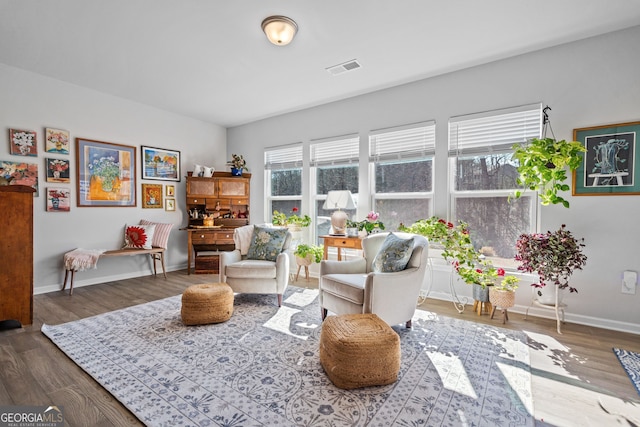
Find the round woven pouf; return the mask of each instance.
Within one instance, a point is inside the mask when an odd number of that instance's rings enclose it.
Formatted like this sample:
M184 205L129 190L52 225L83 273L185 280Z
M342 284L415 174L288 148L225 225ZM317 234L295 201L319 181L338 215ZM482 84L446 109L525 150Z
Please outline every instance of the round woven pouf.
M232 289L225 283L212 283L204 284L192 285L185 290L182 296L182 303L181 314L182 322L186 325L200 325L227 321L231 316L233 312L234 295Z
M370 386L391 384L396 381L400 367L401 355L399 335L381 319L376 314L352 314L348 315L329 316L323 321L321 333L319 354L320 362L329 378L336 387L343 389L351 389Z

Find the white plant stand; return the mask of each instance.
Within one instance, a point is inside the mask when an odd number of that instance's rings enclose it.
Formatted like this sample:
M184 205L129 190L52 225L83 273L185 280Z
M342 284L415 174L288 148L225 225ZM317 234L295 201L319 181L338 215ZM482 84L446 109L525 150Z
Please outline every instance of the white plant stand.
M549 310L554 310L556 318L557 326L557 330L558 334L562 334L561 329L561 324L565 322L565 309L568 305L559 301L560 289L558 285L552 285L555 286L555 301L548 303L543 303L538 300L537 295L536 288L532 286L532 300L530 306L526 309L524 319L526 320L530 308L534 306Z
M454 285L455 283L454 270L451 266L450 279L450 294L452 298L452 302L455 308L459 314L462 314L468 302L468 298L466 297L460 298L457 293ZM432 257L428 257L427 266L428 271L429 283L426 292L421 291L418 300L418 305L422 304L426 299L431 291L431 289L433 282L433 273L434 271Z

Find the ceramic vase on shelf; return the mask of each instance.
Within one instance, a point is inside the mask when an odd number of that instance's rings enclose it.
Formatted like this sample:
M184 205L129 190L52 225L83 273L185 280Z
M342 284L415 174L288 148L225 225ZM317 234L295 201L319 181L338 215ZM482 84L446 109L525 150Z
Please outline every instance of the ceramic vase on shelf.
M548 305L555 305L556 301L556 289L557 285L550 284L545 285L545 286L535 289L536 297L537 301L541 304ZM557 289L558 293L558 303L562 303L564 295L564 289Z
M242 176L243 170L243 168L233 168L232 166L231 171L232 175L235 176Z

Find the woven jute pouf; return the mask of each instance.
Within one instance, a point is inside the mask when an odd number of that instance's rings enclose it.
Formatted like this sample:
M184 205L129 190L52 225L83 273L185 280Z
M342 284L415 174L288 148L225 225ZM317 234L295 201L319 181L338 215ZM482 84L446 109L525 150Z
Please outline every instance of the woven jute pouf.
M182 296L182 303L181 314L182 322L186 325L198 325L223 322L228 320L231 316L233 312L234 295L232 289L225 283L212 283L204 284L192 285L185 290Z
M351 389L370 386L391 384L397 380L401 360L400 339L397 333L375 314L352 314L348 315L329 316L325 319L322 325L319 354L321 363L327 375L334 385L342 389Z

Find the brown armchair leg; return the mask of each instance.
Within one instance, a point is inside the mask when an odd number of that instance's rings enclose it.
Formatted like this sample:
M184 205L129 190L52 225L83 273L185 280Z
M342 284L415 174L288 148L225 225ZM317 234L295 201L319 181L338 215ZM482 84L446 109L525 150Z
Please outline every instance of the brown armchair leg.
M412 320L408 320L406 323L406 327L407 329L411 329L412 327Z
M277 294L278 306L279 307L283 306L282 305L282 301L283 297L282 294Z
M324 308L321 308L321 319L324 320L326 318L328 310Z

